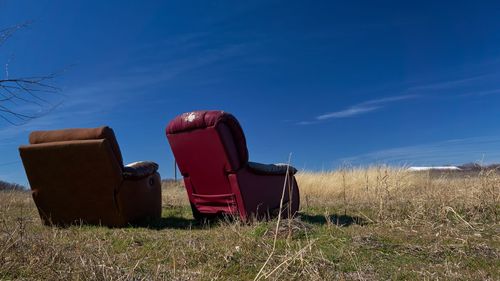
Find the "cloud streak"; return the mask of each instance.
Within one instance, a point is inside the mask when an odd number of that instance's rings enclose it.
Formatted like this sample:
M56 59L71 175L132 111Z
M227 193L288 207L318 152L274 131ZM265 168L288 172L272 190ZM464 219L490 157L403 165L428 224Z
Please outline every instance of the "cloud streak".
M489 73L487 74L467 77L465 78L450 80L431 83L423 85L414 86L409 88L409 90L443 90L447 89L460 87L465 85L469 85L477 82L481 82L489 79L487 78L496 78L498 74L494 73Z
M319 115L315 117L315 120L311 121L302 121L296 124L302 125L306 125L313 124L330 119L348 118L376 111L385 107L389 104L400 101L419 98L419 95L402 95L398 96L390 97L370 100L357 104L353 105L349 107L338 111L330 112Z
M498 77L500 73L496 70L492 71L482 71L482 74L477 71L469 73L468 75L461 78L446 80L424 84L416 85L408 87L406 91L409 93L424 93L428 96L436 96L452 98L467 97L481 97L500 93L500 90L498 86Z
M361 105L357 105L346 109L334 112L332 112L317 116L316 119L322 121L320 120L325 120L335 118L345 118L363 114L370 112L375 111L381 108L380 106L371 106Z

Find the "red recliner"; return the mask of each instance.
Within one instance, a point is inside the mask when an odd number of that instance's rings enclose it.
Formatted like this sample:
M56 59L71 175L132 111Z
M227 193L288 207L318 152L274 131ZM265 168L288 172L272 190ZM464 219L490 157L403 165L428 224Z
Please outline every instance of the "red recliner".
M283 201L281 212L282 217L293 217L298 210L300 201L298 186L294 176L296 169L285 164L268 165L249 162L245 137L239 123L233 115L222 111L196 111L179 115L170 122L167 128L167 137L181 173L182 173L194 216L197 219L223 214L239 216L244 221L254 218L268 217L280 214L280 201L283 195Z

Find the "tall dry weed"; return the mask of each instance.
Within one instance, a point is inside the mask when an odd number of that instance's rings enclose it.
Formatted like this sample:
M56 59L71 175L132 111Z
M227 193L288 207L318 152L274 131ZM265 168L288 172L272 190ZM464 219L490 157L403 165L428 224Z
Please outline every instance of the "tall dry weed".
M457 173L414 172L408 171L404 168L395 168L383 166L366 168L343 168L337 171L325 172L303 172L298 174L297 178L301 193L303 208L335 208L338 212L360 214L374 221L403 220L418 220L441 221L450 219L450 210L471 222L490 221L498 221L500 198L500 177L497 171L485 171L474 174Z

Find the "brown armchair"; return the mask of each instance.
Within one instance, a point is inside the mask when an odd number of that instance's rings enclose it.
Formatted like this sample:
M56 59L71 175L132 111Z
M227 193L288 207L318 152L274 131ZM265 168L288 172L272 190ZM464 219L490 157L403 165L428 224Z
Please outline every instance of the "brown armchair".
M124 166L120 150L112 129L108 127L86 129L72 129L48 131L36 131L31 133L29 138L30 144L19 148L22 160L31 188L34 201L44 224L68 225L76 223L82 223L118 227L133 223L139 223L149 218L153 219L161 217L161 179L157 171L158 165L151 162L137 162L130 165Z

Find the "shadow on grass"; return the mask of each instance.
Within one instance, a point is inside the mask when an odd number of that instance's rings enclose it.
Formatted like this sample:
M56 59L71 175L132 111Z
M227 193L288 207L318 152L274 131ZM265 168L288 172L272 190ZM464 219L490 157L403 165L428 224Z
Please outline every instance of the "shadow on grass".
M203 229L207 229L211 228L215 226L219 226L221 222L227 221L227 217L220 216L200 220L196 220L192 218L187 218L175 216L170 216L166 217L163 217L159 219L153 220L145 223L132 225L135 227L142 227L156 230L171 229L181 229L185 230L189 229L198 230Z
M358 225L362 226L368 224L365 220L357 216L341 215L334 214L325 216L326 215L311 215L302 213L300 216L301 220L313 224L318 224L323 225L328 224L332 224L343 227L347 227L353 225Z
M160 230L165 229L198 229L203 228L202 222L192 219L182 217L170 216L168 217L162 217L159 219L149 222L145 227L152 229Z

